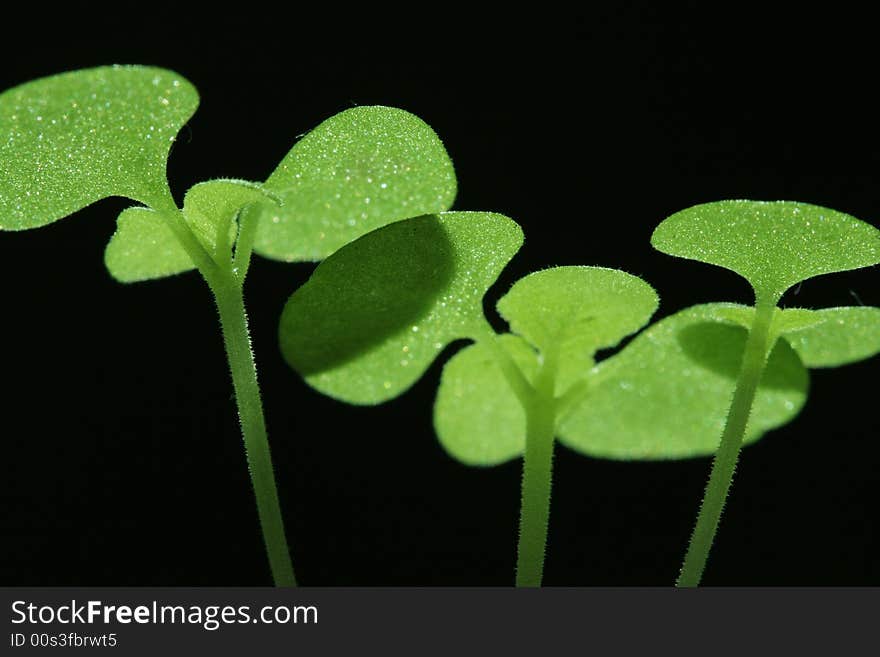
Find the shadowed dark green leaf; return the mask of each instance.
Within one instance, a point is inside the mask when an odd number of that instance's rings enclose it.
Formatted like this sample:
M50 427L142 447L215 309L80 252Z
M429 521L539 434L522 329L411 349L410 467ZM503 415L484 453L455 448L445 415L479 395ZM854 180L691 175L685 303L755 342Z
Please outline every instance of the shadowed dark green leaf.
M579 379L592 367L594 354L599 349L614 346L623 338L644 326L658 307L658 297L652 287L637 277L618 270L597 267L572 266L552 268L533 273L517 281L497 305L499 312L509 323L513 332L522 336L543 354L555 349L560 365L556 390L563 391L575 380Z
M465 464L475 466L493 466L522 455L525 447L526 422L524 410L494 358L491 350L484 343L476 343L466 347L454 355L444 367L434 406L434 425L439 441L450 456ZM528 380L532 381L537 368L537 355L522 338L508 334L500 337L501 345L521 369Z
M41 78L0 93L0 230L22 230L46 225L105 197L124 196L155 207L167 206L170 201L165 169L168 152L177 134L198 106L198 94L191 84L174 72L150 67L101 67Z
M282 314L279 337L284 358L314 387L328 395L356 404L375 404L397 396L414 383L444 347L456 339L476 336L486 331L481 298L522 244L522 230L511 220L499 214L476 212L453 212L400 221L373 232L340 249L317 268L310 280L290 297Z
M104 258L106 267L111 275L120 282L136 282L169 276L185 272L196 267L158 212L142 207L134 207L124 210L118 217L117 228L106 249Z
M813 276L869 266L880 262L880 231L868 224L846 214L810 204L784 201L770 202L732 200L697 205L670 216L657 227L652 237L653 247L668 254L721 266L740 274L750 282L758 295L775 302L790 286Z
M410 217L441 212L451 207L456 193L456 180L452 164L441 141L429 126L414 115L396 108L376 106L351 108L320 124L296 144L265 183L265 187L279 196L283 204L279 207L262 210L254 250L266 257L289 261L319 261L343 245L381 226Z
M747 333L742 327L718 323L719 304L709 304L688 309L650 326L615 356L597 365L588 393L559 424L560 441L575 450L591 456L619 459L671 459L710 455L716 451L734 388ZM808 374L797 355L785 341L779 340L773 349L755 399L744 442L754 442L769 430L784 424L796 416L805 401L808 387Z

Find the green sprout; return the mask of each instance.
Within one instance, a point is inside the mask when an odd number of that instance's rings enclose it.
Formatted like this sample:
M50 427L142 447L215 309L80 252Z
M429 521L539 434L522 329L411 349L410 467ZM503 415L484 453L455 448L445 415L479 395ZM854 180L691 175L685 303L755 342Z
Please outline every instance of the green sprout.
M870 266L880 262L880 230L843 213L808 204L789 202L725 201L695 206L670 216L655 229L651 243L662 252L727 268L746 278L755 292L755 307L712 305L686 311L685 317L702 315L710 322L720 320L745 328L748 334L741 352L706 349L713 342L704 340L709 332L728 333L733 329L711 324L691 325L691 344L691 355L704 364L715 358L714 369L730 372L733 365L737 368L736 383L700 510L677 584L686 588L699 585L743 442L760 436L763 411L758 412L756 396L762 377L775 372L768 387L791 398L783 400L775 424L784 420L785 410L796 412L806 397L807 377L803 367L832 367L865 358L880 351L880 310L873 308L834 308L817 311L776 307L785 290L806 279L823 274ZM720 432L707 430L700 450L678 452L675 456L686 456L704 451ZM674 408L687 410L689 402L687 397Z
M846 214L803 203L727 201L696 206L673 215L658 226L651 241L662 252L724 267L745 276L755 291L755 307L716 302L685 309L642 330L658 307L657 293L638 277L613 269L580 266L554 267L522 277L496 304L510 331L497 334L484 314L484 296L524 242L521 229L509 218L488 212L448 212L456 192L455 174L445 149L428 125L405 111L384 107L355 107L330 118L300 139L264 183L222 178L193 185L178 208L168 184L165 166L172 144L199 104L197 90L178 74L158 68L114 66L72 72L33 81L0 93L0 231L19 231L48 225L106 197L121 196L141 204L122 211L105 253L106 269L119 282L147 281L197 269L211 291L217 307L263 539L275 585L296 585L282 518L242 292L254 252L280 261L324 261L286 303L278 331L284 359L318 391L351 404L376 405L405 393L453 341L471 340L445 363L434 406L434 428L445 451L463 464L485 468L523 456L516 584L540 586L547 546L555 442L589 457L628 460L664 460L716 455L678 586L699 585L742 447L794 418L806 402L810 368L835 367L880 353L880 309L863 307L814 310L777 307L784 292L806 278L880 263L880 231Z
M310 280L289 298L280 322L280 343L285 358L313 387L332 397L354 404L378 404L400 395L413 385L445 347L459 338L473 341L446 362L436 399L433 419L441 444L452 457L470 466L490 466L524 456L516 582L521 587L541 584L549 519L554 440L561 417L591 371L596 350L611 347L646 324L659 303L654 290L639 278L619 271L594 267L559 267L534 273L518 281L497 305L513 332L497 335L483 312L483 296L523 243L520 227L501 214L453 212L410 219L386 226L347 245L319 265Z
M278 331L284 358L317 390L348 403L374 405L398 396L415 383L441 351L457 338L472 340L445 364L434 407L434 425L440 442L449 455L469 466L490 466L524 456L516 582L521 587L541 584L546 547L555 441L589 457L625 460L668 460L715 454L721 432L738 447L793 419L807 401L808 367L831 367L866 358L880 351L880 309L859 307L818 310L775 308L783 291L806 276L872 264L878 259L877 230L845 215L801 204L717 204L707 206L719 210L717 233L736 225L732 217L750 216L749 239L730 247L746 272L755 262L780 263L789 270L775 277L758 263L755 272L758 309L727 303L704 304L684 310L651 325L611 355L596 361L596 351L612 348L645 325L658 307L655 291L641 279L619 271L594 267L558 267L534 273L515 283L496 305L511 331L497 336L484 315L482 297L523 242L517 225L499 214L445 212L394 223L348 244L318 266L310 280L290 297ZM669 250L682 229L666 221L655 234L655 246ZM711 224L692 229L723 253ZM762 243L772 256L740 255L754 243ZM842 240L853 242L838 256L826 244L842 245ZM703 250L701 258L729 261ZM727 410L735 390L738 401L732 413ZM702 507L708 514L715 501Z
M265 547L275 585L296 585L281 514L243 298L243 288L253 252L282 261L320 260L345 243L389 222L449 208L457 191L454 172L445 149L431 128L408 112L388 107L356 107L343 112L319 125L296 144L264 184L230 179L198 183L187 192L181 209L173 199L166 175L166 161L177 134L196 110L199 100L195 87L178 74L164 69L133 66L110 66L65 73L26 83L0 93L0 231L17 231L45 226L106 197L122 196L143 204L123 211L104 258L111 276L122 282L145 281L197 269L212 292L218 310Z

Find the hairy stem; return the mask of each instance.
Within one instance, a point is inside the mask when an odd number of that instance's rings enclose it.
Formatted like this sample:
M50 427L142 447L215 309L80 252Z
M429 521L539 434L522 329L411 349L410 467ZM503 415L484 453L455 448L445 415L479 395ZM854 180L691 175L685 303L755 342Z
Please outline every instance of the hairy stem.
M295 586L296 584L285 533L267 436L255 363L251 347L243 296L241 278L224 274L209 282L214 293L219 313L227 356L231 371L249 471L256 499L259 520L275 586Z
M195 236L175 202L169 189L166 194L153 205L199 270L214 295L219 314L227 358L230 367L249 471L256 499L259 521L274 583L278 586L296 586L295 579L286 538L268 442L261 399L243 299L243 282L249 265L255 227L252 219L247 227L242 255L237 248L235 261L219 263L203 246Z
M725 502L729 491L757 388L764 370L769 349L770 330L775 308L775 301L768 302L758 297L754 320L746 344L735 390L718 450L715 456L701 507L677 583L678 587L694 587L699 585L718 526Z
M557 363L555 353L547 353L536 378L534 390L525 406L527 423L526 444L523 466L519 536L517 552L516 587L539 587L542 580L549 521L556 411L555 384Z

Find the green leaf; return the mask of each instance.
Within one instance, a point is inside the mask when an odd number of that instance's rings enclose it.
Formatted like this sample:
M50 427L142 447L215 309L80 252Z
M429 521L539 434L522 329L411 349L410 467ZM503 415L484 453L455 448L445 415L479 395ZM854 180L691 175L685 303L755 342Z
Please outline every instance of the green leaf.
M314 387L330 396L356 404L376 404L401 394L416 381L444 347L456 339L471 337L486 332L481 298L522 244L522 231L516 223L502 215L478 212L454 212L420 217L388 225L345 246L318 266L310 280L292 295L285 306L280 325L280 343L285 360Z
M814 368L839 366L868 358L880 352L880 309L871 307L841 307L818 310L798 308L776 309L771 329L771 342L781 335L798 354L805 366ZM734 304L712 304L713 311L717 319L738 324L747 329L751 327L755 312L753 307Z
M522 336L542 353L555 352L560 366L557 382L557 391L563 391L592 367L595 352L602 348L613 347L623 338L644 326L657 309L658 297L652 287L639 278L618 270L595 267L573 266L553 268L533 273L517 281L497 305L499 312L509 323L513 332Z
M785 331L784 337L800 356L806 366L814 368L839 366L868 358L880 353L880 309L872 307L840 307L812 311L813 316L821 320L798 330Z
M668 254L721 266L738 273L749 281L758 296L775 302L790 286L813 276L874 265L880 261L880 231L868 224L843 213L814 205L786 201L772 202L733 200L697 205L670 216L657 227L652 237L653 247Z
M799 308L785 309L776 308L774 312L774 317L770 331L771 335L770 343L774 342L779 336L791 331L798 330L822 322L821 317L816 316L813 310ZM754 322L755 307L731 303L714 303L712 306L713 312L718 320L737 324L749 330Z
M456 354L445 364L434 405L434 425L439 441L448 454L464 464L475 466L490 466L499 464L522 455L525 449L526 421L524 410L494 358L491 350L483 342L467 346ZM534 380L538 362L536 353L522 338L508 334L500 337L499 341L530 382Z
M117 222L117 228L105 252L105 263L111 275L121 282L135 282L165 277L196 269L195 265L159 213L146 208L136 207L122 211ZM221 179L196 184L186 193L183 212L184 217L199 241L214 258L220 250L228 251L236 241L237 225L234 220L240 209L255 203L276 203L274 197L259 185L245 181ZM217 243L221 231L225 231L226 237L222 244Z
M800 308L781 309L777 308L774 312L774 316L771 328L771 340L783 335L787 335L794 331L798 331L823 322L822 317L816 314L816 311L810 309ZM746 328L752 327L755 310L753 307L744 307L748 312L748 323L742 325Z
M342 112L320 124L296 144L264 184L282 199L282 207L262 209L254 250L266 257L289 261L318 261L333 253L343 245L381 226L406 218L441 212L451 207L456 191L456 180L452 164L439 138L427 124L407 111L388 107L357 107Z
M278 205L278 197L263 188L261 184L242 180L226 179L218 179L196 184L185 195L183 211L184 216L199 240L210 254L218 256L218 248L222 251L234 244L237 231L237 227L234 220L242 209L252 204L266 203L270 208ZM225 238L221 238L225 231Z
M168 153L177 133L192 115L198 104L198 95L194 87L177 73L157 68L113 66L76 71L39 79L0 93L0 230L23 230L49 224L105 197L124 196L158 208L167 207L170 202L165 170Z
M112 277L121 282L135 282L165 277L195 269L195 265L166 224L159 212L140 207L125 209L118 217L116 230L105 251L105 264Z
M558 267L537 272L520 279L498 303L498 310L520 336L506 335L499 340L529 382L533 382L539 363L538 353L528 343L544 354L555 352L558 362L557 389L562 392L572 384L587 377L593 365L593 356L599 348L615 346L622 338L643 326L657 308L658 300L655 291L641 279L617 270L593 267ZM445 366L435 404L434 423L440 442L451 456L468 465L494 465L521 455L525 445L525 415L521 404L496 361L491 348L482 342L459 351Z
M710 455L716 451L733 393L747 334L743 327L718 323L719 303L688 308L647 328L616 355L598 364L587 394L559 424L559 441L575 450L591 456L619 459L671 459ZM743 443L753 443L766 432L793 419L806 401L808 374L797 355L785 341L779 340L773 348L755 400Z

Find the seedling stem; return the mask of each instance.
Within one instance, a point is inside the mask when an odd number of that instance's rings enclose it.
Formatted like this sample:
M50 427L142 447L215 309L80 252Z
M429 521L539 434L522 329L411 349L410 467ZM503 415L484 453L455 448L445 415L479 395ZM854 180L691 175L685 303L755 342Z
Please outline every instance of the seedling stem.
M736 386L718 451L715 456L698 517L677 583L677 587L695 587L699 585L715 535L732 480L755 395L765 367L770 344L770 330L776 307L775 301L760 298L756 300L755 316L746 344Z
M224 271L211 286L219 313L226 352L231 371L249 471L254 490L262 533L274 581L276 586L296 586L295 579L284 529L266 429L254 358L251 346L242 291L243 276Z
M516 574L516 586L521 587L537 587L541 585L548 532L556 413L555 387L557 364L556 349L548 349L538 371L534 388L526 406L526 447L524 455L521 497L520 528Z

